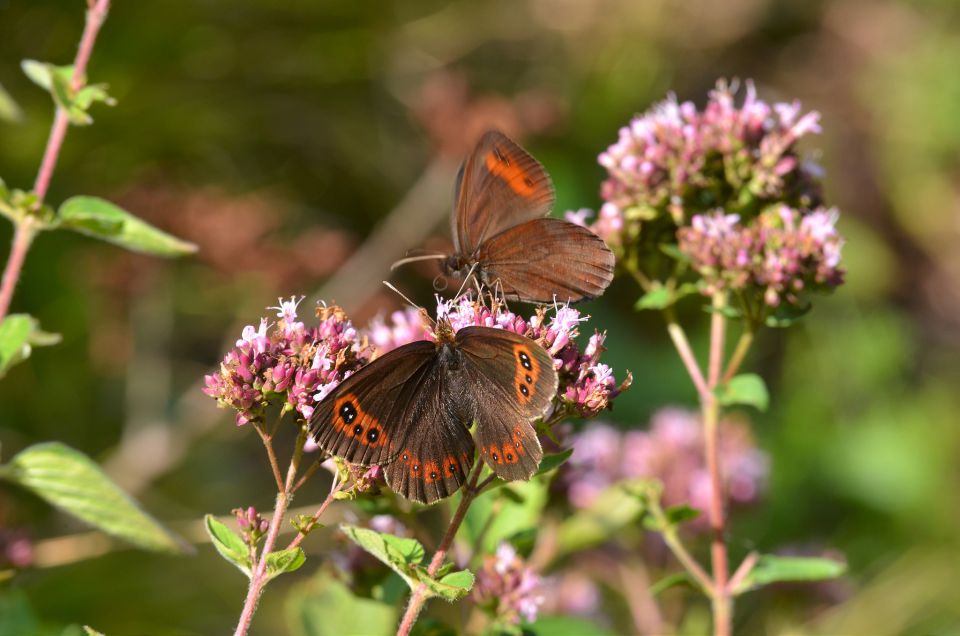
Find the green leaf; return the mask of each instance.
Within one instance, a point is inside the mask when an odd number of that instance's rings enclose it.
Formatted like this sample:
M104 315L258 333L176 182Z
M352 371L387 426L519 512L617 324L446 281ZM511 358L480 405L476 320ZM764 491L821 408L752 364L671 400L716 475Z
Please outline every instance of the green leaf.
M112 535L145 549L168 552L182 552L181 543L155 520L140 509L137 503L112 482L95 463L82 453L59 443L53 442L34 445L22 451L0 470L0 477L28 489L52 505Z
M735 320L740 319L743 315L742 311L737 307L730 305L725 305L721 307L715 307L710 304L703 305L703 310L708 313L718 313L729 319Z
M574 452L574 448L568 448L558 453L548 454L543 457L539 467L535 474L536 475L541 475L549 472L557 468L567 462Z
M373 530L346 525L341 525L341 531L349 538L366 551L388 566L404 579L412 590L419 581L419 575L413 568L422 561L424 554L423 547L414 539L407 539L377 532Z
M755 374L742 374L736 376L726 383L717 388L716 395L719 402L722 406L741 405L751 405L761 411L765 411L769 403L769 395L765 384L762 378Z
M83 629L86 636L106 636L102 633L89 626L84 625Z
M450 573L437 580L430 577L423 572L420 578L432 595L440 597L451 602L461 599L469 593L473 586L475 578L473 574L468 569Z
M294 586L287 598L286 607L287 620L292 636L387 636L395 633L398 620L397 609L394 605L356 596L342 583L331 578L328 573L322 573L305 582Z
M701 512L697 509L685 504L680 504L666 508L664 512L668 522L675 526L695 519L700 516Z
M528 630L537 636L614 636L614 633L585 619L576 617L557 615L552 616L541 616L529 629L525 629L525 634Z
M775 328L785 328L792 325L808 313L812 308L812 303L808 303L804 305L800 306L783 303L765 319L765 323L768 327Z
M698 293L700 289L696 283L688 282L673 288L656 283L654 288L642 296L635 304L634 309L639 310L653 309L661 310L671 306L683 298L690 295Z
M60 227L71 230L109 242L133 251L162 256L173 257L193 253L197 250L196 245L182 240L156 228L108 201L94 197L84 196L75 196L64 202L60 207L58 213Z
M562 521L558 533L558 551L561 555L573 553L602 543L626 528L635 524L645 509L644 501L631 492L632 486L640 487L646 485L646 479L613 484L601 493L587 509L579 510Z
M0 83L0 120L14 122L18 122L22 120L22 112L18 105L10 95Z
M843 575L846 571L846 564L835 560L817 557L785 557L773 555L762 555L742 583L734 590L734 594L739 594L774 583L781 582L814 581L833 579Z
M87 111L94 102L101 102L111 106L117 103L106 91L106 85L102 84L85 85L85 78L81 78L83 84L76 90L72 87L74 70L72 65L59 66L30 59L22 61L21 66L25 74L36 84L50 93L56 105L66 113L70 122L75 125L89 125L94 121Z
M250 551L244 540L227 526L212 515L208 514L204 517L205 527L214 547L223 558L237 567L249 578L251 574L252 565L250 559Z
M282 550L272 552L266 556L268 579L271 579L283 573L292 572L300 568L305 561L305 554L299 546L295 548Z
M687 254L680 250L677 244L665 243L658 246L661 252L675 260L685 263L689 263L691 259Z
M656 596L667 590L675 587L686 586L695 589L700 589L687 572L676 572L662 578L649 587L650 593Z
M26 314L13 314L6 317L0 324L0 377L3 377L10 367L27 359L30 355L34 346L47 346L60 342L60 335L42 331L37 320Z
M666 286L657 286L647 292L635 303L634 308L637 310L658 309L664 309L673 304L673 294Z

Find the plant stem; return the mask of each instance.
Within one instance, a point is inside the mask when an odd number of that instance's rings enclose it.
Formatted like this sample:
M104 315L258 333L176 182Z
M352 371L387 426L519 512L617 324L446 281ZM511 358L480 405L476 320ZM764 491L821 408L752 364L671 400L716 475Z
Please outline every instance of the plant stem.
M741 334L735 347L734 351L722 376L721 381L723 383L729 382L736 374L751 346L754 336L754 332L748 327Z
M690 346L684 331L677 321L676 316L672 308L667 308L664 312L668 332L693 382L702 401L707 399L710 392L695 356Z
M430 563L427 572L430 577L434 576L443 563L469 507L481 489L477 487L477 482L484 463L479 460L463 491L460 503L448 526L439 546ZM420 584L412 594L407 607L397 631L397 636L408 636L413 628L420 613L427 599L426 595L427 591L426 585Z
M12 246L0 283L0 321L6 316L30 246L36 231L32 218L28 214L16 223ZM73 91L81 88L85 80L85 72L99 31L106 17L111 0L97 0L96 4L91 4L87 10L85 26L74 62L74 71L71 81ZM34 192L37 197L37 209L43 204L69 123L68 117L65 111L58 107L55 113L54 119L34 186Z
M331 490L327 497L314 514L312 520L314 523L318 521L329 505L336 500L336 496L342 489L346 482L341 481L334 487ZM286 548L287 550L295 548L299 546L308 535L303 532L299 532Z
M265 540L258 560L254 565L244 606L234 636L246 636L249 629L260 598L267 582L267 556L272 552L280 532L286 512L292 499L292 490L295 482L307 435L307 429L301 426L283 487L278 493L273 514Z
M719 405L713 392L719 382L723 356L726 319L722 312L726 304L726 293L716 293L713 298L713 312L711 320L710 351L708 373L709 391L701 403L704 428L706 461L711 484L709 515L712 530L711 555L714 593L712 599L712 604L715 636L730 636L732 627L732 601L728 585L728 561L725 537L724 495L719 453Z
M267 434L263 428L263 424L256 422L254 427L261 439L267 453L272 472L278 489L278 492L284 490L284 481L280 469L275 450L273 445L272 436Z
M32 221L27 217L16 224L10 253L0 283L0 322L6 315L30 245L35 234Z
M70 88L74 91L81 89L85 82L86 68L89 61L97 36L109 10L110 0L99 0L87 10L85 26L74 62L74 69ZM52 176L69 122L66 112L58 108L55 115L53 124L33 190L41 203L45 199Z
M650 512L662 529L661 534L665 542L680 563L694 578L708 596L712 596L714 592L712 579L690 554L680 540L675 528L671 526L657 498L652 496L648 502Z

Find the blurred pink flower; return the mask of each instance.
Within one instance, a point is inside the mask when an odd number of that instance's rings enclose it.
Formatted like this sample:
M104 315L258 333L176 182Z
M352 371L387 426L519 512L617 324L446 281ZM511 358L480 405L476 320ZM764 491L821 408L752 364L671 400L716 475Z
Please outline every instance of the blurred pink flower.
M480 605L488 607L499 620L508 624L519 624L522 620L529 623L535 622L540 607L544 602L541 586L541 578L533 569L527 566L511 544L504 542L499 544L495 555L485 555L483 565L477 573L474 587L472 592L474 600Z
M663 483L663 502L665 506L687 504L702 511L707 510L711 488L703 451L703 432L698 413L677 408L664 408L654 414L648 431L622 431L603 423L591 423L568 440L575 451L561 473L570 502L577 508L588 508L604 490L621 480L632 478L654 478ZM769 468L769 461L766 455L756 447L747 423L737 420L725 419L720 424L720 451L724 482L730 498L735 504L748 504L758 499L764 487ZM702 517L695 522L705 527Z

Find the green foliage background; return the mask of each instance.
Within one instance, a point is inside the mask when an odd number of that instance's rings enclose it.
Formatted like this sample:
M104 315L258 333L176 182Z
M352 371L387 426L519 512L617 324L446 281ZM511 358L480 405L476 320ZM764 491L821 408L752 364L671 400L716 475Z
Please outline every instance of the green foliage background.
M525 142L555 178L559 210L597 206L602 171L594 159L620 127L669 91L701 103L717 77L755 78L763 99L797 99L823 113L822 157L830 201L841 208L848 282L792 330L763 333L747 364L768 379L772 406L754 421L760 445L772 455L771 485L762 504L735 517L730 541L735 557L754 549L835 550L848 558L851 575L831 589L776 588L746 597L738 607L738 626L749 633L945 634L960 630L960 593L953 583L958 555L960 408L960 153L960 8L953 2L657 1L354 2L169 0L162 3L117 1L98 41L89 72L92 81L109 83L117 108L94 107L95 126L70 130L48 199L53 205L74 194L100 195L201 246L198 256L177 262L153 261L74 235L42 235L32 250L12 309L36 315L45 329L63 334L61 345L40 349L0 382L0 439L4 461L34 442L58 440L93 456L152 513L192 540L202 540L201 514L251 504L269 508L272 486L256 439L200 394L198 382L240 331L280 295L315 292L403 198L436 155L444 168L456 152L436 153L438 116L424 116L426 85L440 85L440 112L463 118L490 112L531 131ZM195 557L167 557L125 550L71 562L74 544L0 586L0 634L60 633L66 624L89 623L108 634L203 634L228 632L238 615L245 581L203 543ZM22 122L0 124L0 174L9 186L30 187L53 115L50 99L19 71L23 57L68 64L82 28L83 1L0 0L0 83L23 109ZM634 287L621 281L588 310L609 332L611 362L637 378L608 419L626 427L643 427L652 410L667 403L694 404L694 395L656 315L633 314ZM328 529L307 541L308 565L273 584L257 617L262 633L310 633L308 576L333 538ZM38 543L84 530L22 492L1 487L0 526L33 526ZM360 322L398 302L373 285L338 296ZM400 286L428 304L431 278L412 269L398 275ZM702 346L705 313L688 300L681 308ZM461 107L445 73L466 82L473 106ZM325 484L319 479L296 503L323 499ZM428 188L426 199L446 207L449 188ZM439 216L425 234L443 238L447 223Z

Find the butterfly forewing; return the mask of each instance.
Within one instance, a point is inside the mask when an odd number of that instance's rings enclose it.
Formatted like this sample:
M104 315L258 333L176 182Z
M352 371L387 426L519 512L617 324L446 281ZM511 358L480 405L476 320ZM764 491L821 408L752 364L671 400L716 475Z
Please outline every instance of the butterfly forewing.
M509 229L491 238L479 247L478 260L488 287L501 289L508 298L544 303L575 301L598 297L612 281L615 257L602 240L587 228L560 219L542 218L530 221Z
M508 331L481 327L467 327L457 332L457 343L465 358L467 373L482 398L476 401L477 442L481 456L497 475L505 479L527 479L535 472L542 458L542 449L530 421L546 413L557 391L558 379L550 354L533 340Z
M463 484L474 459L474 444L468 429L474 410L472 400L451 400L449 396L461 396L464 376L452 370L440 357L435 343L422 341L405 345L372 362L336 387L317 407L311 421L311 434L323 449L351 463L363 465L383 464L388 484L397 494L427 504L452 494Z
M457 251L466 256L472 255L483 241L519 223L544 216L549 213L555 198L552 182L541 164L518 145L500 132L490 131L483 136L461 169L455 189L455 212L452 218L453 235Z

